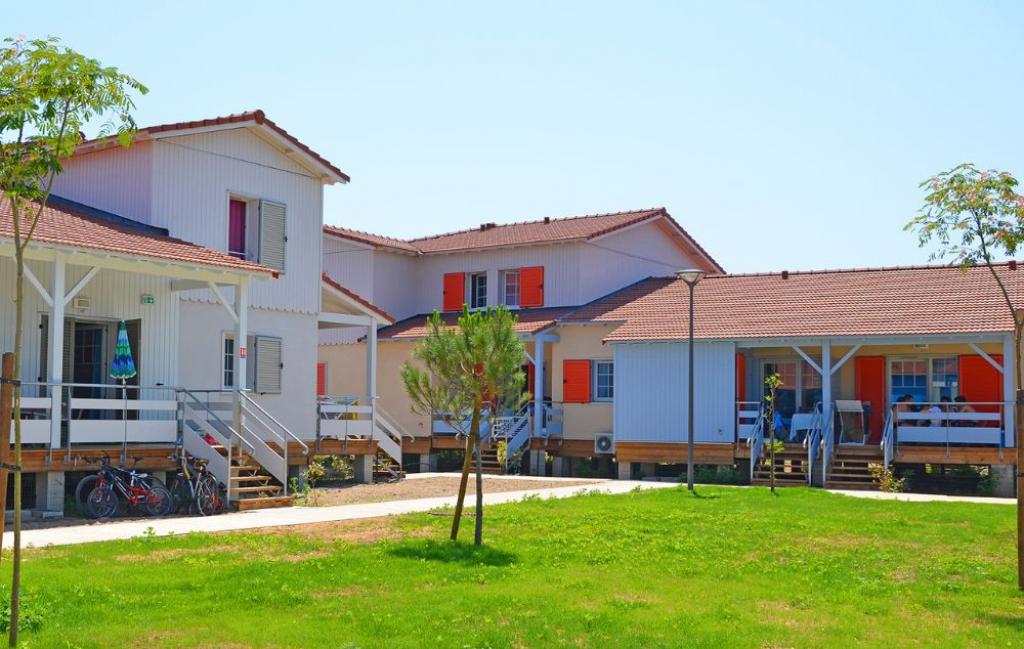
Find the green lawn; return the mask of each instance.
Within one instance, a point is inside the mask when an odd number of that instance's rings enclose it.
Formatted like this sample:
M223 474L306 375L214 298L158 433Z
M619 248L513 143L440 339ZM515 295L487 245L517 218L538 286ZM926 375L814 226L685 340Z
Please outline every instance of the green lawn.
M449 519L421 514L393 520L314 528L303 533L200 535L31 550L24 569L31 629L25 633L26 646L45 647L549 647L822 647L863 646L1024 647L1024 599L1015 589L1013 508L997 505L896 503L846 498L817 490L785 489L775 498L763 489L703 488L695 498L679 488L617 496L598 495L488 507L484 550L444 542ZM4 560L2 579L9 585L10 563Z

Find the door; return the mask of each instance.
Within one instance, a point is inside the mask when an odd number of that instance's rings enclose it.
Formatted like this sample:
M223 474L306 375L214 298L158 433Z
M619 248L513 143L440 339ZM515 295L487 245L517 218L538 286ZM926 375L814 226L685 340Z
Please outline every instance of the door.
M770 376L777 373L782 381L782 385L776 391L775 411L782 415L784 427L788 428L793 414L796 412L797 400L797 381L799 366L798 361L767 361L763 364L762 383ZM764 396L768 396L768 391L765 387Z
M884 356L861 356L855 358L855 398L870 407L867 423L867 440L871 443L880 443L883 430L885 413L887 409L886 390L886 361Z

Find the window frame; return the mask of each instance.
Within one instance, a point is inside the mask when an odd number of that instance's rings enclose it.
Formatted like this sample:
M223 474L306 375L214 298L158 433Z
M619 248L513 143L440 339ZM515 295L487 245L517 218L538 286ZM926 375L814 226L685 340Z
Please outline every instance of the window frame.
M807 361L800 357L792 356L783 357L767 357L759 359L760 372L758 377L762 398L767 395L767 389L764 384L766 365L778 365L786 363L796 363L795 379L795 385L783 384L782 389L787 390L794 389L794 414L804 412L804 404L805 393L816 390L820 395L823 391L823 384L825 377L821 376ZM812 376L816 375L819 379L816 386L812 380L809 385L805 385L805 372L810 372ZM820 366L820 359L812 357ZM813 404L809 407L814 408Z
M259 263L261 228L261 222L259 206L260 198L229 190L226 204L225 243L224 249L228 254L237 258ZM245 251L231 251L231 201L238 201L245 204Z
M890 408L895 404L893 378L893 363L898 362L925 362L925 401L916 403L934 403L940 401L941 396L935 399L933 392L937 388L935 381L934 365L936 360L951 361L956 369L956 384L950 399L954 398L962 392L961 380L959 364L959 354L929 354L927 355L898 355L886 357L886 399Z
M469 309L474 310L485 309L488 305L487 299L488 283L488 274L485 270L476 272L467 272L466 275L469 280L466 284L467 286L468 298L465 302ZM477 302L478 292L477 283L477 279L482 280L483 295L482 296L482 304Z
M598 402L609 403L614 401L615 388L614 383L614 360L609 358L600 358L598 359L591 359L592 377L592 402ZM601 374L600 369L603 366L607 366L610 370L608 374L609 380L608 389L610 393L602 397L599 378Z
M522 288L520 270L518 267L513 269L506 269L499 271L499 288L500 294L499 299L499 303L511 309L520 309L521 289ZM515 303L509 303L508 279L515 276Z

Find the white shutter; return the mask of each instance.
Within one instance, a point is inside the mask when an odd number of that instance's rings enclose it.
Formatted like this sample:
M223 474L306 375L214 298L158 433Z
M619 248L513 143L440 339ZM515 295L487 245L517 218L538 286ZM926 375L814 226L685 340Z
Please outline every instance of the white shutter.
M260 219L259 232L260 239L259 252L259 263L284 273L286 265L286 206L282 204L261 200L259 204Z
M255 366L256 364L253 390L258 393L267 394L280 394L282 390L281 380L282 368L282 339L263 336L255 336Z

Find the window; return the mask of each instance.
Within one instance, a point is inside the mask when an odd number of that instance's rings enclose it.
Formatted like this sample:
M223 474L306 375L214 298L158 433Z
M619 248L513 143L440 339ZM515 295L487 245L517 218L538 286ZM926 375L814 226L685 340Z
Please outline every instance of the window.
M247 205L245 201L235 199L231 199L229 203L229 220L228 251L230 255L243 259L247 259L247 251L249 247L247 244L247 231L249 230L247 222Z
M518 307L520 304L520 273L517 268L516 270L506 270L501 272L501 284L502 291L501 302L505 305L511 307Z
M595 361L593 364L595 377L594 382L595 386L594 393L596 401L611 401L614 397L614 366L612 361Z
M794 413L800 412L809 413L822 401L822 377L812 365L802 360L781 360L777 361L765 361L762 366L762 381L772 374L778 373L783 385L777 389L777 397L776 407L787 423ZM768 395L767 388L763 388L763 394Z
M253 200L232 196L229 201L228 218L227 248L229 254L238 258L257 262L283 273L285 271L286 235L286 205L264 200Z
M477 309L487 307L487 273L474 273L470 275L470 297L469 302L470 308Z
M235 376L234 337L225 334L223 341L223 372L222 387L226 389L231 388L235 386Z
M908 396L916 403L931 402L938 402L944 397L954 398L959 392L959 365L957 357L935 358L894 359L890 361L890 403L895 403L898 399Z
M267 336L248 336L247 341L246 385L253 392L264 394L280 394L282 390L282 338ZM237 377L235 340L233 334L227 332L224 336L223 350L222 382L225 389L235 388Z

